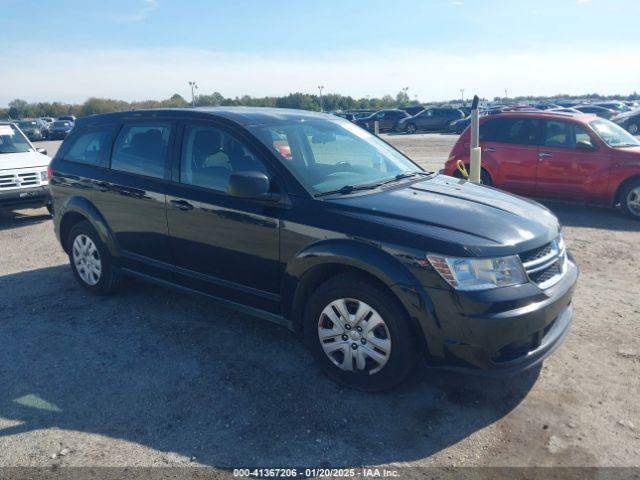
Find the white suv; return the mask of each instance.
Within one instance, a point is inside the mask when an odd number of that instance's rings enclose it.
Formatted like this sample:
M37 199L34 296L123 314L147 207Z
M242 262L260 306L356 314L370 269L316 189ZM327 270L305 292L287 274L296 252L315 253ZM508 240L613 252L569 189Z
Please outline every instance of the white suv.
M39 208L45 206L51 211L51 204L47 169L51 159L46 154L46 150L35 148L16 125L8 122L0 122L0 210L5 209Z

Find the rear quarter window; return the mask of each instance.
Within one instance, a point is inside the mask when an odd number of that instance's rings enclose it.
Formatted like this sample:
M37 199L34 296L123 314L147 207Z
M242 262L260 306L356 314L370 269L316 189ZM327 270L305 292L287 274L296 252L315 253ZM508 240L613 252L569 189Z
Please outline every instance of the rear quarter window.
M68 140L69 144L65 146L64 160L91 165L100 166L106 166L109 151L115 130L115 126L105 126L85 129L76 133L73 137Z

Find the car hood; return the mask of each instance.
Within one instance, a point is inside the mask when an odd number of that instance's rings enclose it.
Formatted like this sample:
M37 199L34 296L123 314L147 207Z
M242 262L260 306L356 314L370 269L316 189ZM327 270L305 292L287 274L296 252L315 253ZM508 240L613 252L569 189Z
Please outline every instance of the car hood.
M437 248L436 252L445 254L486 256L519 253L545 244L557 236L560 230L558 219L546 208L536 202L489 187L477 185L470 182L442 175L438 175L430 179L383 191L379 193L340 197L331 201L346 207L343 214L402 231L411 235L413 245L420 248Z
M0 170L17 169L37 167L43 167L49 164L51 159L47 156L33 151L28 152L0 154Z

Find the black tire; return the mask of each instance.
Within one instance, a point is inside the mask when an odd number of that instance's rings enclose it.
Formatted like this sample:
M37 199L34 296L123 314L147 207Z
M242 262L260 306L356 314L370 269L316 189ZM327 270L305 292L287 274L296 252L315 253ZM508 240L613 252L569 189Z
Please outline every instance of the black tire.
M320 368L334 381L352 388L365 391L380 391L392 388L404 380L416 363L417 342L406 313L396 298L383 288L365 277L353 274L343 274L332 278L321 285L311 296L306 306L303 321L303 333L305 341ZM334 301L345 298L365 303L376 311L384 321L391 347L385 365L378 371L374 372L363 370L346 371L335 364L324 351L318 330L320 323L328 319L322 315L323 310ZM340 340L348 338L347 343L356 344L365 350L371 348L371 344L364 347L345 335ZM355 333L352 329L351 334Z
M636 200L640 194L640 178L627 183L620 192L619 198L622 211L627 217L636 220L640 220L640 210L636 209L635 210L630 206L631 201Z
M482 169L481 172L481 184L484 185L488 186L492 186L492 180L491 176L486 170ZM454 172L454 177L459 178L463 178L463 177L459 170L456 169ZM470 172L470 166L466 165L467 172Z
M415 124L413 123L408 123L405 128L405 132L408 134L414 134L417 132L417 128Z
M116 290L120 283L120 275L114 270L112 259L106 247L89 221L83 221L74 225L71 229L67 238L67 250L72 271L79 284L88 291L97 295L108 295ZM97 255L95 255L100 262L101 270L97 283L93 284L89 284L83 277L79 271L74 260L74 243L79 236L84 236L89 238L97 250Z

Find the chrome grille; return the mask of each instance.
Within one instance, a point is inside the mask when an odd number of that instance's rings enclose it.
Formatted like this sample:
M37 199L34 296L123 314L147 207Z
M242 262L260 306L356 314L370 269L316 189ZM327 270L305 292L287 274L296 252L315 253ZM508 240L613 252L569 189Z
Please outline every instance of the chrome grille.
M32 171L28 172L0 173L0 190L28 188L42 185L46 182L41 181L41 175L39 171Z
M551 287L561 279L566 270L566 249L561 235L549 243L538 248L524 252L519 255L529 279L543 289Z

